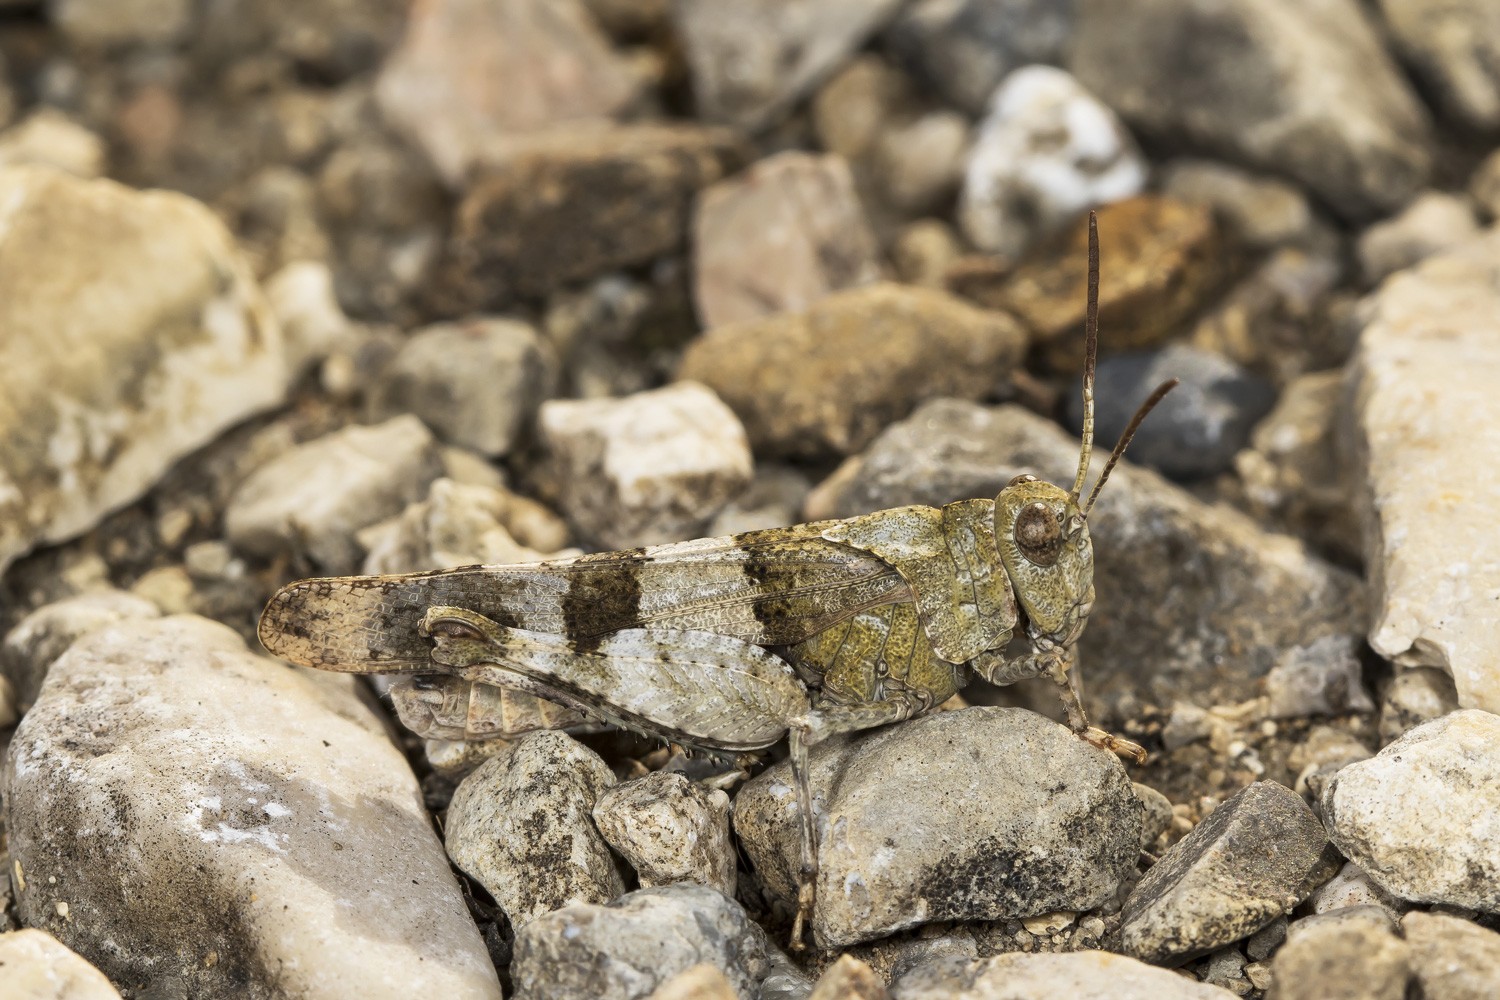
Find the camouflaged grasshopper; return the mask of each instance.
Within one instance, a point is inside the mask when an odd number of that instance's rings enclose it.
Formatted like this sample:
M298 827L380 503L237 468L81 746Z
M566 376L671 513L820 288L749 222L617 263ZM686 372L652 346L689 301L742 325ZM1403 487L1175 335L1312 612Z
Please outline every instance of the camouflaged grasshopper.
M1085 503L1082 499L1092 445L1094 364L1097 347L1098 247L1091 215L1083 437L1077 475L1070 491L1023 474L1012 480L996 498L897 508L846 519L530 564L481 566L415 574L306 580L291 584L272 597L259 622L260 639L271 653L304 665L334 670L427 675L432 679L397 693L402 716L430 735L484 737L475 724L506 725L506 700L495 688L528 695L663 739L727 754L760 750L789 735L801 815L801 876L793 945L812 911L818 857L807 769L808 748L832 736L904 720L938 706L965 686L972 672L997 685L1043 675L1056 680L1072 730L1096 745L1143 760L1141 747L1090 726L1068 676L1074 649L1094 602L1092 549L1086 516L1141 419L1176 382L1165 383L1136 413ZM1012 638L1026 639L1024 652L1009 653Z

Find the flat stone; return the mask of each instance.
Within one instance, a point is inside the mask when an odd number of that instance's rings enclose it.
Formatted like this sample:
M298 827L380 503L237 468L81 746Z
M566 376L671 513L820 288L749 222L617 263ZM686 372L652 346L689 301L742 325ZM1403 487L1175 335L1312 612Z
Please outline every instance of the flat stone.
M736 882L737 857L729 831L730 800L722 790L706 788L679 773L660 771L609 788L599 796L592 813L595 824L608 843L637 871L641 889L687 881L710 887L733 899Z
M385 63L375 88L383 116L415 140L451 186L462 186L476 165L503 158L518 138L574 120L607 120L634 100L636 83L624 59L615 54L580 0L438 0L413 7L402 44Z
M1260 681L1286 650L1329 636L1358 636L1366 626L1362 585L1357 578L1320 560L1291 538L1268 533L1239 513L1203 503L1127 459L1113 473L1089 518L1095 556L1096 606L1079 644L1084 690L1122 718L1135 717L1141 700L1164 707L1184 698L1206 705L1239 703L1260 695ZM808 501L808 518L844 517L912 503L939 505L960 499L995 496L1013 476L1027 472L1067 487L1076 473L1078 444L1055 425L1015 405L992 408L948 400L932 402L887 431Z
M1105 352L1149 348L1161 343L1202 307L1221 279L1217 228L1211 211L1150 194L1102 206L1097 214L1101 262L1099 305ZM988 307L1012 312L1031 332L1051 364L1063 370L1082 371L1088 231L1086 218L1078 217L1058 238L1038 248L1013 273L990 276L981 271L968 278L958 272L949 277L954 290Z
M52 665L75 641L95 629L127 620L159 617L161 613L155 604L132 594L111 588L87 592L42 606L31 612L6 634L0 648L0 669L12 684L19 707L24 711L34 703Z
M1168 144L1193 146L1240 164L1292 177L1348 219L1367 219L1397 210L1418 192L1431 170L1431 125L1421 104L1382 45L1369 14L1354 0L1144 0L1124 10L1110 0L1081 0L1068 66L1085 86L1103 97L1140 135Z
M44 930L24 929L0 935L0 991L14 1000L120 1000L120 994L101 972Z
M1343 854L1364 869L1375 882L1394 895L1415 902L1438 903L1500 913L1500 791L1492 777L1500 771L1500 717L1473 709L1460 711L1412 729L1373 758L1346 766L1332 777L1322 793L1321 808L1331 839Z
M810 779L819 838L817 892L812 928L821 947L842 947L931 921L1011 919L1065 910L1084 911L1108 901L1134 868L1139 849L1141 807L1119 761L1046 718L1022 709L972 708L936 714L857 738L831 740L812 749ZM734 830L764 883L784 898L795 900L801 829L789 762L780 763L746 784L736 797Z
M855 190L852 172L842 157L789 151L761 160L746 171L705 189L698 200L694 217L694 297L702 323L708 328L782 312L800 312L835 290L871 283L879 277L878 248Z
M1319 822L1305 802L1288 788L1273 782L1257 782L1228 799L1161 857L1127 898L1122 911L1121 942L1126 953L1150 962L1174 965L1247 937L1275 918L1287 914L1335 871L1338 861Z
M696 192L729 174L740 159L738 142L730 131L686 125L646 124L561 130L528 141L524 147L476 177L456 211L449 247L448 275L459 310L474 311L506 305L517 297L540 297L564 285L642 263L682 247L686 242Z
M1296 186L1271 176L1252 173L1218 161L1195 159L1177 159L1163 165L1160 186L1162 193L1178 201L1209 206L1215 210L1232 238L1252 248L1267 249L1291 243L1306 243L1316 231L1316 218L1305 193Z
M1403 918L1401 924L1409 952L1412 977L1420 996L1427 1000L1485 1000L1494 994L1495 984L1500 981L1500 935L1461 918L1438 913L1412 912Z
M1111 354L1099 359L1096 372L1095 438L1108 443L1119 439L1141 401L1169 377L1181 380L1179 386L1154 409L1150 419L1141 426L1131 444L1130 459L1177 480L1204 479L1226 471L1248 442L1255 425L1268 413L1278 397L1272 384L1219 355L1189 345L1175 344L1155 352ZM1068 399L1067 413L1071 428L1081 432L1084 417L1080 377Z
M681 884L637 890L605 906L577 903L536 919L517 930L512 971L517 1000L631 1000L645 996L683 971L706 962L728 977L735 996L752 996L771 969L764 933L736 902L709 887Z
M352 572L359 564L362 555L354 534L360 529L399 512L409 503L422 497L441 469L435 438L416 417L405 415L374 426L351 426L290 449L254 471L233 493L225 513L225 533L231 543L241 552L267 558L290 552L304 553L327 572Z
M622 895L626 889L606 844L592 823L591 812L599 796L615 783L614 775L598 755L560 732L538 732L516 740L509 754L490 759L461 782L448 808L445 832L447 850L454 863L486 888L516 928L522 928L539 917L574 903L604 904Z
M1006 954L978 960L944 959L916 968L892 985L892 1000L1053 1000L1063 996L1079 1000L1230 1000L1236 994L1127 957L1102 951L1087 951L1063 954Z
M748 484L754 467L744 428L731 410L707 388L691 381L617 399L550 401L539 410L538 432L560 490L559 508L581 537L613 550L694 537L719 510Z
M557 365L550 348L531 325L515 320L487 317L430 326L410 335L369 393L369 412L378 421L404 413L414 414L444 440L494 458L505 455L515 446L534 418L536 408L556 391Z
M1027 339L1016 323L1004 315L983 311L940 291L889 284L880 284L830 295L803 314L775 316L714 329L688 345L677 375L707 383L741 417L757 454L809 458L844 455L863 447L887 424L905 416L923 400L944 396L975 398L988 394L1021 362Z
M1381 697L1379 727L1382 744L1388 744L1415 727L1442 717L1457 710L1459 706L1453 678L1441 670L1420 667L1398 670Z
M1500 127L1500 9L1485 0L1380 0L1378 7L1396 50L1432 91L1441 110L1471 129L1492 132Z
M228 231L205 206L176 193L132 191L110 181L84 181L48 169L0 168L0 201L8 206L0 247L0 400L0 571L25 550L75 536L146 492L176 460L214 439L224 429L283 400L287 380L280 333Z
M425 995L499 999L497 977L432 828L416 781L379 720L358 697L350 678L291 668L249 652L235 632L216 622L185 616L120 622L92 631L59 658L10 746L5 814L19 914L26 924L50 931L131 995L228 997L405 997Z
M884 32L883 41L895 56L924 82L930 84L946 101L977 117L983 113L999 83L1014 70L1029 64L1061 62L1074 25L1074 4L1066 0L921 0L907 5Z
M1357 470L1365 508L1365 561L1375 585L1375 611L1368 641L1376 652L1400 666L1436 666L1453 674L1461 706L1500 712L1500 672L1493 653L1500 645L1500 618L1492 614L1493 595L1500 590L1500 541L1492 529L1489 498L1496 494L1495 467L1475 457L1500 452L1500 421L1487 416L1496 405L1489 374L1500 362L1500 231L1490 233L1394 277L1361 304L1356 320L1361 328L1358 348L1348 367L1352 400L1340 429L1356 444Z
M1039 240L1063 230L1082 210L1140 194L1147 180L1147 164L1130 135L1111 110L1061 68L1034 64L1012 72L994 93L969 154L956 218L965 234L975 247L1013 262Z
M1416 198L1398 215L1370 226L1358 239L1357 253L1365 281L1373 285L1395 272L1409 267L1428 257L1471 239L1481 231L1473 210L1465 198L1445 192L1428 191Z
M745 0L727 7L716 0L672 0L672 17L691 75L693 94L700 118L756 130L775 121L833 71L870 36L879 30L900 6L900 0Z
M1384 910L1376 906L1356 906L1295 921L1289 926L1286 943L1276 952L1273 967L1276 999L1281 1000L1405 1000L1409 967L1408 946L1397 933L1396 924Z

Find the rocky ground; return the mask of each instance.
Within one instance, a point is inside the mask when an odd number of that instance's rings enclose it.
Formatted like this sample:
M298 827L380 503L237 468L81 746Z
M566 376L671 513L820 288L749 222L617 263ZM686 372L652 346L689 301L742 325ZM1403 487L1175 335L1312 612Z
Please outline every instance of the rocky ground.
M1500 996L1500 500L1500 229L1500 8L1486 0L400 0L0 0L0 748L4 748L0 992L7 997L883 998L1474 998ZM625 735L518 696L488 706L531 734L477 744L414 737L394 720L409 691L269 659L254 636L263 601L292 578L536 560L995 494L1017 472L1071 483L1079 430L1087 208L1097 207L1103 252L1098 436L1107 447L1153 384L1174 375L1184 384L1148 421L1091 516L1098 599L1080 647L1085 699L1097 722L1148 747L1150 762L1131 767L1071 736L1047 683L969 687L937 714L819 747L812 764L821 849L815 950L785 952L798 862L797 803L779 747L742 784L715 779L728 765Z

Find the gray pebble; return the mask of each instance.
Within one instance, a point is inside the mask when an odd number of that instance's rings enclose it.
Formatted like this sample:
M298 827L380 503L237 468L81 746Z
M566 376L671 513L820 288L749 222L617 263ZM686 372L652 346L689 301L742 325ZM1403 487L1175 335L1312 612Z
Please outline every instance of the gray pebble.
M1288 929L1287 941L1277 953L1273 965L1274 984L1270 996L1273 1000L1402 1000L1407 994L1408 957L1406 944L1402 941L1390 916L1378 907L1360 906L1297 920Z
M601 794L593 810L594 821L602 835L637 871L642 889L686 880L714 888L732 898L736 883L736 856L729 832L729 797L721 790L706 788L679 773L660 771L614 786Z

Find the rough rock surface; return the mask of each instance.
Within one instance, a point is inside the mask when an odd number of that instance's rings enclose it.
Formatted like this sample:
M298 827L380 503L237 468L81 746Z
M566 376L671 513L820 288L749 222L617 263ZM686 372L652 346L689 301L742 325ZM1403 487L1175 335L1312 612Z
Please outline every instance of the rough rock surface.
M204 206L175 193L131 191L109 181L85 181L39 167L0 169L0 202L7 206L0 240L0 412L0 570L35 545L61 540L92 527L103 515L138 498L179 458L206 443L232 424L281 402L287 386L280 333L228 231Z
M744 422L757 453L805 458L847 454L864 446L890 421L903 417L924 400L947 395L974 398L990 393L1021 361L1027 339L1016 323L1004 315L982 311L940 291L890 284L882 284L830 295L803 314L778 316L717 328L688 345L677 377L701 381L713 388Z
M611 49L580 0L431 0L413 6L404 41L382 70L376 90L385 119L412 136L450 184L459 186L477 164L502 158L519 138L572 120L607 119L632 101L636 84L624 60Z
M969 154L957 218L967 238L979 249L1013 261L1038 240L1060 231L1084 209L1138 195L1147 181L1147 163L1113 112L1065 71L1049 66L1027 66L1009 75L995 93Z
M1273 967L1275 984L1269 995L1274 1000L1402 1000L1407 996L1408 948L1398 935L1395 922L1387 912L1376 906L1356 906L1298 920L1289 925L1286 943L1276 952Z
M255 470L233 493L225 514L225 534L240 551L264 557L293 552L304 553L321 568L331 573L352 572L362 556L354 534L361 528L402 511L406 505L422 497L442 470L435 439L418 418L405 414L374 426L351 426L291 449Z
M752 996L771 968L764 932L751 921L739 904L712 889L691 884L641 889L604 906L581 903L563 908L528 923L517 932L512 970L518 1000L638 1000L680 973L703 962L713 965L728 978L736 996Z
M899 8L901 0L744 0L727 6L715 0L672 0L672 13L692 78L694 99L701 117L754 130L772 122L834 70Z
M737 855L729 832L730 800L722 790L706 788L679 773L656 771L642 778L616 785L600 795L591 814L600 833L636 870L642 889L686 880L710 887L733 899L736 882Z
M443 439L494 458L508 453L528 427L538 406L552 395L556 384L556 363L547 344L530 324L502 318L475 318L464 322L439 324L413 333L404 343L369 394L372 418L382 420L405 413L414 414Z
M155 604L138 596L111 588L89 592L44 605L29 614L6 634L0 648L0 669L12 684L19 707L24 711L34 702L53 663L79 638L96 628L129 619L159 617L160 612Z
M892 1000L1050 1000L1059 996L1073 1000L1229 1000L1236 994L1124 956L1100 951L1085 951L1066 954L1007 954L979 960L943 959L916 968L892 985Z
M120 1000L120 994L102 973L45 931L34 929L27 929L0 934L0 993L13 1000Z
M541 916L573 903L606 903L624 894L624 885L606 843L592 823L591 812L598 797L615 782L614 776L598 755L560 732L539 732L517 740L508 754L492 758L462 781L448 809L445 836L448 853L462 870L484 885L515 926L522 927Z
M1413 979L1424 1000L1485 1000L1493 995L1500 978L1500 934L1455 916L1437 913L1413 912L1402 918L1401 928L1407 942Z
M1335 876L1316 889L1307 901L1307 906L1313 914L1321 914L1347 908L1375 906L1383 910L1396 922L1410 908L1409 904L1392 896L1373 882L1368 875L1353 862L1346 862Z
M840 947L930 921L1022 918L1060 910L1088 910L1111 898L1134 865L1139 848L1141 806L1119 761L1046 718L1022 709L972 708L930 716L853 739L832 740L812 750L810 777L819 838L817 900L811 927L822 947ZM734 829L762 880L785 898L795 899L801 828L789 763L783 762L751 781L737 794Z
M754 468L743 425L723 402L701 384L684 382L618 399L550 401L539 410L538 431L561 489L560 508L581 537L612 550L692 538L723 506L749 483Z
M1361 866L1381 887L1406 900L1444 904L1500 913L1500 789L1493 777L1500 772L1500 716L1477 710L1464 710L1414 728L1370 759L1349 765L1334 775L1322 793L1321 807L1330 837L1344 855Z
M1364 627L1363 590L1358 579L1317 559L1292 538L1266 533L1247 518L1224 507L1206 505L1127 459L1116 469L1089 517L1095 557L1096 604L1080 643L1085 691L1129 717L1134 697L1165 706L1185 697L1207 705L1239 702L1258 695L1258 682L1285 651L1329 635L1359 635ZM809 500L809 517L844 517L910 503L942 504L960 499L995 496L1014 475L1028 472L1055 483L1071 484L1077 465L1077 443L1050 422L1016 406L989 408L957 401L935 401L888 430Z
M1409 668L1397 672L1381 697L1379 731L1382 744L1388 744L1416 726L1435 720L1458 709L1457 695L1451 676L1436 668Z
M1337 859L1319 822L1305 802L1288 788L1273 782L1257 782L1224 802L1156 862L1126 900L1122 913L1121 940L1125 952L1155 963L1176 964L1249 936L1276 917L1287 914L1336 869Z
M1098 212L1101 263L1100 288L1100 320L1106 351L1149 348L1163 341L1204 305L1206 297L1219 284L1221 267L1218 232L1211 211L1150 194L1105 205ZM1017 316L1043 346L1048 362L1061 369L1081 371L1083 358L1088 233L1086 218L1078 217L1060 238L1039 247L1013 273L1000 275L949 273L953 289L989 307L1006 310Z
M594 277L612 269L641 264L686 243L694 197L699 190L728 174L740 158L736 138L725 130L685 125L644 124L559 131L530 140L525 147L476 177L456 211L450 243L447 280L458 309L472 311L510 304L516 297L538 298L565 284Z
M1431 169L1430 126L1424 109L1381 44L1369 16L1356 0L1142 0L1123 6L1111 0L1081 0L1069 66L1084 85L1107 100L1143 137L1194 146L1246 165L1292 176L1346 217L1360 220L1397 210L1419 190Z
M1289 650L1273 667L1266 679L1267 713L1272 718L1293 718L1314 715L1337 715L1351 712L1372 713L1375 706L1363 684L1361 664L1357 654L1357 640L1346 636L1326 636L1311 643Z
M1491 374L1500 363L1500 230L1484 236L1394 277L1361 304L1359 346L1348 368L1353 402L1345 412L1345 430L1357 445L1366 503L1366 555L1375 609L1369 640L1373 650L1401 666L1435 666L1452 673L1462 706L1500 712L1500 671L1493 653L1500 645L1500 617L1493 613L1493 594L1500 589L1500 541L1487 500L1496 494L1496 464L1475 457L1500 453L1500 421L1489 416L1496 405Z
M272 998L290 993L307 997L440 995L498 999L500 985L433 831L415 780L374 714L360 701L349 679L290 668L249 652L240 638L221 624L185 616L120 622L91 632L60 657L10 745L5 813L19 913L27 925L47 929L133 995Z
M1397 50L1434 92L1443 111L1474 129L1492 132L1500 128L1500 8L1484 0L1380 0L1378 7Z
M707 328L783 312L800 312L831 292L872 282L879 277L876 243L855 190L853 176L842 157L790 151L763 160L745 172L707 188L699 197L694 216L694 297L700 319Z

